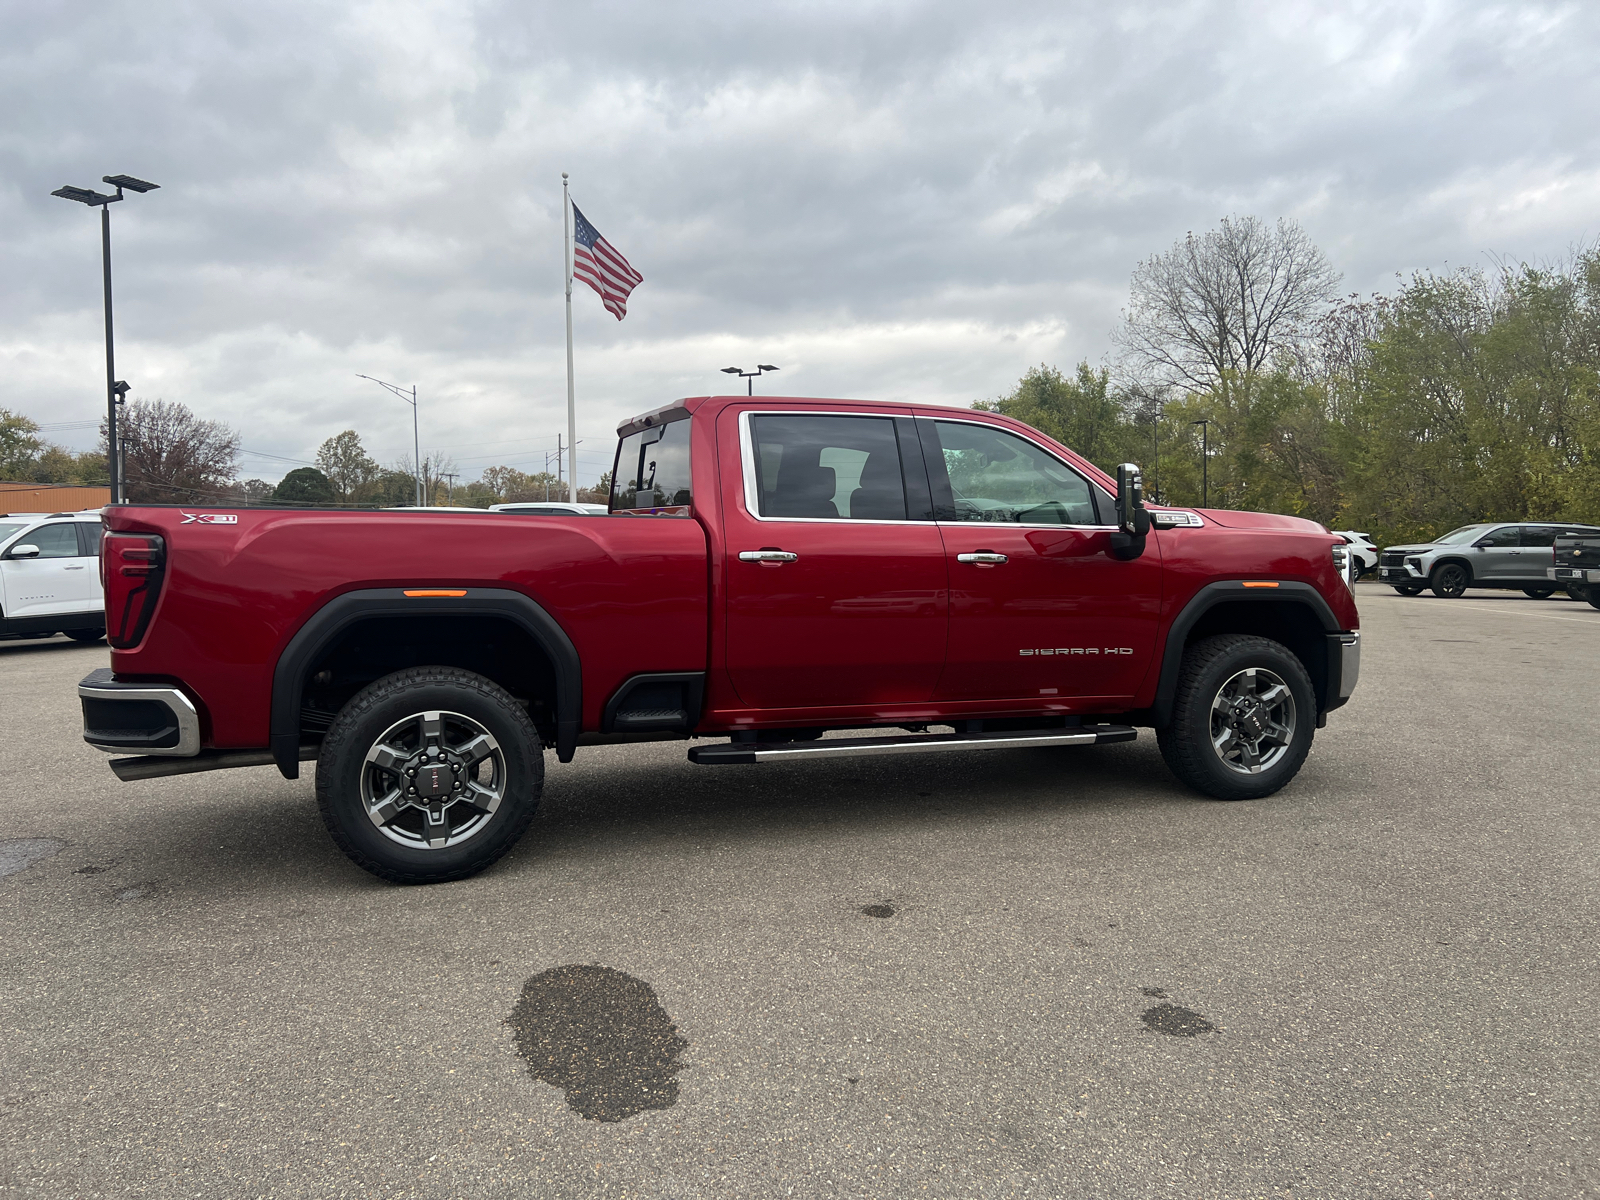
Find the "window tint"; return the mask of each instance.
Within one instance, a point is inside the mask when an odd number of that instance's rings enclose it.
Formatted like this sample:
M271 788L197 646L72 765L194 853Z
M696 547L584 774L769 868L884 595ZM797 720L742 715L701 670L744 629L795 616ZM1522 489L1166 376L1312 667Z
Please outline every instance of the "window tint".
M983 425L940 421L935 423L952 492L955 521L1016 523L1040 525L1097 525L1088 481L1044 451L1016 435Z
M1476 541L1474 545L1490 548L1516 547L1520 545L1520 527L1514 526L1508 526L1493 531Z
M1552 547L1558 532L1557 528L1553 526L1523 526L1521 545L1525 547Z
M610 506L612 511L656 512L674 511L674 515L686 515L692 500L690 465L691 421L685 419L655 426L627 436L620 442L614 471Z
M9 523L0 523L0 543L2 543L16 533L26 527L24 523L11 522Z
M22 536L17 543L37 546L40 552L38 557L42 559L82 557L74 523L62 522L56 524L40 526Z
M907 511L897 439L892 418L861 416L755 414L751 419L759 513L763 516L831 518L866 520L907 520Z
M80 546L80 553L84 556L99 556L101 546L102 522L76 522Z

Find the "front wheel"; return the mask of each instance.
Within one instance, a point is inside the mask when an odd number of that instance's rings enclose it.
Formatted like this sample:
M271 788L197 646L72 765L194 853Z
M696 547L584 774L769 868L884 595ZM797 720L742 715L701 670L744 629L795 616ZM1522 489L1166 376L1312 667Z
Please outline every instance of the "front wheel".
M1445 563L1436 568L1431 577L1430 588L1435 596L1441 598L1460 598L1467 588L1470 578L1467 568L1457 563Z
M1529 587L1522 589L1524 595L1536 600L1544 600L1550 598L1557 590L1553 587Z
M543 785L543 759L540 738L526 712L506 691L484 677L456 668L424 667L401 671L374 682L351 699L331 725L318 758L316 789L321 814L334 841L359 867L396 883L429 883L465 878L489 866L515 844L531 822Z
M1309 676L1300 660L1282 644L1254 635L1227 634L1208 638L1185 650L1170 724L1158 732L1158 746L1169 768L1182 782L1211 797L1224 800L1255 799L1273 794L1294 778L1308 754L1314 735L1316 702Z
M1413 597L1419 595L1424 589L1424 585L1392 585L1395 592L1403 596Z

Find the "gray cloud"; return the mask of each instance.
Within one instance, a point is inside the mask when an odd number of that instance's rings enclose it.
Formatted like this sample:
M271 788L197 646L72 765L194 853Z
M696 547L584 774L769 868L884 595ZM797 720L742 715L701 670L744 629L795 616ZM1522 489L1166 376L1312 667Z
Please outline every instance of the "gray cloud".
M0 19L0 403L46 422L93 418L99 402L98 248L92 213L48 197L51 188L125 170L164 185L114 208L120 371L141 395L174 398L239 427L250 450L306 459L324 437L353 425L384 458L409 454L409 412L354 372L420 384L425 446L448 449L469 473L496 461L536 466L564 423L559 182L566 169L585 212L646 276L620 326L581 285L575 298L585 475L601 470L616 420L672 398L725 387L718 366L774 360L784 392L967 401L1006 389L1030 362L1102 358L1135 262L1232 211L1299 218L1357 291L1387 286L1395 272L1483 262L1485 252L1548 257L1593 234L1600 179L1593 64L1600 18L1591 6L1555 4L1004 5L937 3L747 5L448 3L198 5L149 0L137 5L9 7ZM254 458L247 471L271 478L286 464Z

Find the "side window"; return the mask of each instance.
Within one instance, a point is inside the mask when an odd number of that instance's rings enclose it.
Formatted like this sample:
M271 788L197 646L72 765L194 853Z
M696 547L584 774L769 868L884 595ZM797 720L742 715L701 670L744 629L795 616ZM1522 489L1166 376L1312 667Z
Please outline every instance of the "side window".
M1514 526L1508 526L1493 531L1477 540L1474 545L1487 548L1502 548L1517 547L1521 544L1520 537L1520 527Z
M102 523L97 521L94 522L80 522L76 523L80 547L80 556L99 556L101 547Z
M761 516L867 520L907 520L907 506L893 418L865 416L754 414L750 419L758 509Z
M621 440L614 469L610 507L612 511L647 512L660 515L687 515L692 501L690 462L691 421L684 419L641 430Z
M1525 547L1553 547L1558 530L1552 526L1522 526L1521 530L1522 534L1521 545Z
M37 546L40 552L38 558L45 559L82 557L74 522L61 522L56 524L40 526L25 534L18 540L18 544L31 544Z
M1040 448L1014 434L975 423L936 421L935 426L952 493L955 521L1014 523L1036 525L1097 525L1096 514L1088 481Z

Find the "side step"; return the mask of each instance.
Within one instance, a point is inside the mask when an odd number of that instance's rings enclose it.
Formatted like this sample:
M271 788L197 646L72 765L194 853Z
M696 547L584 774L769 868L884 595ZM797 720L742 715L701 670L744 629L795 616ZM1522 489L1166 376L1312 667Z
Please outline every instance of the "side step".
M275 758L270 750L207 750L188 757L142 756L111 759L108 765L120 780L130 781L226 769L275 764ZM315 760L321 750L317 744L302 744L297 758L302 762Z
M957 733L941 735L914 735L789 742L737 742L689 748L688 760L701 765L746 765L758 762L940 752L1013 749L1050 746L1085 745L1132 741L1138 736L1134 727L1117 725L1085 725L1080 727L1033 732Z

